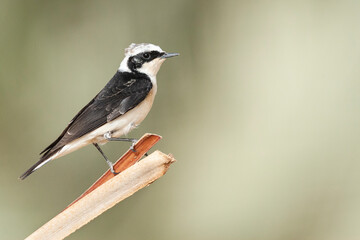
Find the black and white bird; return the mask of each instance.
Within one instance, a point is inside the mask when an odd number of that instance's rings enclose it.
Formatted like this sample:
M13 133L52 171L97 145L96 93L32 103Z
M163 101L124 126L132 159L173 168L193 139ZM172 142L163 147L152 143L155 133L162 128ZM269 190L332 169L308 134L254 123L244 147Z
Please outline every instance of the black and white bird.
M156 75L165 59L180 55L176 53L166 53L158 46L146 43L138 44L132 43L125 51L125 57L121 63L119 68L113 77L99 93L84 107L75 116L57 139L40 153L41 155L40 160L19 177L23 179L48 162L55 159L63 156L89 144L93 144L98 149L105 159L109 166L111 171L115 173L112 163L108 160L100 148L98 144L104 144L110 141L129 141L134 143L137 140L128 138L118 138L128 133L142 122L149 112L152 106L157 90Z

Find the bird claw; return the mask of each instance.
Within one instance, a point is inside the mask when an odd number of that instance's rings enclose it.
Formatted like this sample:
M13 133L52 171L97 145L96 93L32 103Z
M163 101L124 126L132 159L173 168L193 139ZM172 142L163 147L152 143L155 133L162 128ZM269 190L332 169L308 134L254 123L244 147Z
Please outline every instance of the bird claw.
M109 161L107 161L108 164L110 168L110 171L115 175L119 174L121 172L117 172L114 170L113 163Z
M132 141L132 145L130 146L130 150L135 153L136 153L135 146L135 145L138 140L137 139L133 139Z

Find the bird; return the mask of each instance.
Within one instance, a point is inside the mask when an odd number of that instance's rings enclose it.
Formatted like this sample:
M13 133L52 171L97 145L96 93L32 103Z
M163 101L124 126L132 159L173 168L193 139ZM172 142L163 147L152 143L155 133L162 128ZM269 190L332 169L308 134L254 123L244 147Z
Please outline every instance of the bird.
M180 55L177 53L168 53L162 50L159 46L149 43L142 43L138 44L132 43L129 47L125 49L125 57L121 62L119 67L114 75L101 91L86 105L75 115L57 139L53 142L40 153L41 158L18 178L22 180L47 163L90 144L94 145L104 158L113 174L117 174L114 170L112 162L110 162L99 146L111 141L124 141L133 142L130 148L134 151L134 143L138 140L130 138L119 138L125 135L135 128L142 122L149 112L152 106L157 90L157 83L156 76L163 62L168 58L174 57Z

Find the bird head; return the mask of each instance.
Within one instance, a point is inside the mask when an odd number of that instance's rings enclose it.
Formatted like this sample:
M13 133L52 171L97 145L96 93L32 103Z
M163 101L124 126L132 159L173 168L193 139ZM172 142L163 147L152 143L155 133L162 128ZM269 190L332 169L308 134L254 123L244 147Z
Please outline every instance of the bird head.
M159 70L161 65L166 59L171 57L178 56L178 53L167 53L158 46L148 43L144 43L138 44L132 43L129 47L125 49L125 56L124 60L120 63L119 71L128 72L138 72L143 73L149 76L155 76Z

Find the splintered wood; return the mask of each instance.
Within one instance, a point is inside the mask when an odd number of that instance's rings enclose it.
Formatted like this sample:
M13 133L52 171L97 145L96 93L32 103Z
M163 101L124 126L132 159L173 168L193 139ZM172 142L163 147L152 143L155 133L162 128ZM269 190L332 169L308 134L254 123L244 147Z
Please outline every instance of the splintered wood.
M109 170L77 199L73 202L64 210L25 239L62 239L83 226L93 219L142 188L150 184L165 174L170 166L175 160L171 155L167 155L157 150L141 161L137 162L147 151L161 139L159 135L146 134L136 143L135 148L136 152L128 151L114 164L114 170L121 173L117 175L113 175Z

